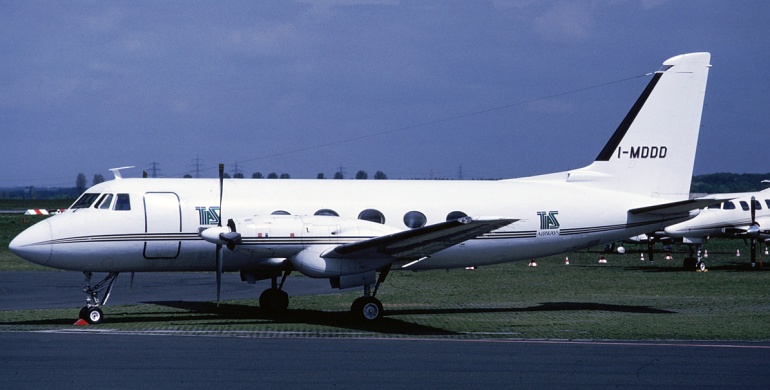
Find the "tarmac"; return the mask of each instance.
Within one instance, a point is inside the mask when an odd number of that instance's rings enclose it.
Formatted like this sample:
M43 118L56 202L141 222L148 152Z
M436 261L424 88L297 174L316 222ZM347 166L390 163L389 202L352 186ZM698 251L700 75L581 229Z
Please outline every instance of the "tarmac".
M246 333L222 333L129 332L90 327L75 327L56 330L12 332L0 331L0 389L40 388L79 389L83 387L136 388L182 387L208 389L223 386L230 388L446 388L626 388L630 387L725 388L764 388L769 378L765 365L770 356L770 343L652 341L648 342L490 339L435 338L421 337L375 338L313 337L275 334L268 337ZM0 272L0 310L31 308L77 307L84 303L83 275L78 272ZM116 305L160 300L212 301L216 296L215 275L203 273L138 273L131 288L129 275L120 275L109 303ZM270 285L267 280L251 285L241 282L237 274L224 274L222 299L253 298ZM285 286L290 295L333 292L327 281L301 277L290 277Z

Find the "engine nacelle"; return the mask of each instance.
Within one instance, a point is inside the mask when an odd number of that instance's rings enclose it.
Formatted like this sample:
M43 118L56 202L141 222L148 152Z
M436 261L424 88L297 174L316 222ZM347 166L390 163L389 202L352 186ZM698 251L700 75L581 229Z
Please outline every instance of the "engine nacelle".
M321 256L332 249L337 245L322 246L316 245L310 246L296 255L289 258L289 260L296 269L307 276L315 278L329 278L366 273L380 269L388 265L393 260L384 257L376 258L325 258Z

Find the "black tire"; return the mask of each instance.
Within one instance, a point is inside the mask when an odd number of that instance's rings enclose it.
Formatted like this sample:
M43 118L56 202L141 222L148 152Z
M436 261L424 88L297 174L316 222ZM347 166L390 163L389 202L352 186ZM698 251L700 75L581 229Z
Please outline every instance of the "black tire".
M78 318L83 320L87 320L88 316L88 306L84 306L84 307L80 309Z
M372 323L380 320L383 315L383 307L380 301L373 297L360 297L353 302L351 306L351 313L354 319L367 323Z
M89 307L91 308L87 308L87 316L86 321L91 324L97 324L101 323L104 317L101 309L97 307Z
M289 302L289 298L288 293L279 289L271 288L266 290L260 295L259 302L261 308L269 311L276 312L284 311L288 308Z

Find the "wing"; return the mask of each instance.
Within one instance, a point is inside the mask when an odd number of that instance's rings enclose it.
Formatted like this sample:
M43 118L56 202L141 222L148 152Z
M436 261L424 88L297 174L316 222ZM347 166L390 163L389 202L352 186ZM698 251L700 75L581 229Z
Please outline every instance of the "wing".
M321 257L326 258L378 258L389 257L395 260L406 260L422 258L447 248L518 221L518 219L502 218L474 219L467 217L449 221L357 242L338 246L324 253Z

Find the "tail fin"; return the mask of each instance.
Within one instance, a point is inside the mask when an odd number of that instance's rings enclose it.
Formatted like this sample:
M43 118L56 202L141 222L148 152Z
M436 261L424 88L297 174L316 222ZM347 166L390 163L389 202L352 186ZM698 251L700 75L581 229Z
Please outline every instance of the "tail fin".
M662 68L655 72L652 79L591 166L568 172L567 182L578 182L586 186L675 200L688 199L692 175L710 61L710 53L692 53L676 56L665 61Z

